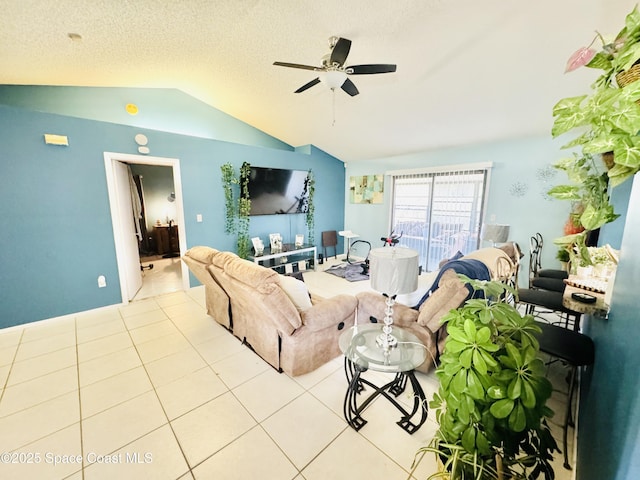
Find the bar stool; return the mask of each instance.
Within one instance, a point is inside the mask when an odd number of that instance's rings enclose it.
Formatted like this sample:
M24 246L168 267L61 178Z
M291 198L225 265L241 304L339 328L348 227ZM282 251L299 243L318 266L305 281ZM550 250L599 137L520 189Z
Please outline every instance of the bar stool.
M568 277L567 273L561 270L547 269L542 269L540 261L543 243L543 239L541 233L536 233L530 240L529 275L529 285L527 289L518 288L518 303L526 304L526 313L536 316L536 309L549 310L557 314L564 322L566 328L571 322L575 331L579 330L581 314L564 307L562 299L565 287L564 278Z
M540 350L566 363L570 366L569 390L563 430L564 468L572 469L568 460L567 443L567 431L569 426L575 427L572 410L573 397L576 385L578 368L593 364L595 356L595 347L591 338L583 334L554 325L539 321L535 322L543 331L538 337Z

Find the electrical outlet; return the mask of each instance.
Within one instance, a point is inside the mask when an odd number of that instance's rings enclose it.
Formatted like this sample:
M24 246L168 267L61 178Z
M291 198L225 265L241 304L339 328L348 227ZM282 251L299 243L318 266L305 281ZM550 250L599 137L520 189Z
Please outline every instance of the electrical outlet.
M98 286L99 288L103 288L106 287L106 279L104 275L100 275L98 278Z
M496 215L495 214L491 214L490 219L491 222L494 223L495 223L496 219Z
M203 220L202 214L197 214L196 217L196 221L199 223L201 223Z

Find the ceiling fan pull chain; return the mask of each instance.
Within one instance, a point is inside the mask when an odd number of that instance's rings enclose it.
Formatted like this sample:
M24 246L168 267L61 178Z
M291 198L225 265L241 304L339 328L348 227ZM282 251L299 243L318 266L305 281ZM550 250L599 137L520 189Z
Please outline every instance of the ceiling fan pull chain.
M335 116L335 88L333 88L331 89L332 93L332 111L333 117L332 126L335 126L336 117Z

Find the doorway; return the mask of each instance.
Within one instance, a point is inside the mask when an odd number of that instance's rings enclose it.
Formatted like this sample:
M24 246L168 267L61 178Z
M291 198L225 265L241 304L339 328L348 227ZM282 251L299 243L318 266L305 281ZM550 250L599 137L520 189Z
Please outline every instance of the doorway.
M138 242L139 237L130 229L135 228L132 215L126 213L131 211L132 194L135 190L122 177L127 165L142 165L170 167L173 179L173 189L166 195L172 197L172 205L171 218L166 217L158 220L171 220L171 228L176 229L176 239L177 247L173 245L172 252L173 268L179 269L182 291L189 288L188 268L179 259L186 249L186 234L184 226L184 218L180 168L180 163L178 159L134 155L109 152L104 152L104 158L115 245L118 272L121 289L122 303L128 303L141 298L140 293L143 281L143 272ZM145 262L148 268L150 263Z

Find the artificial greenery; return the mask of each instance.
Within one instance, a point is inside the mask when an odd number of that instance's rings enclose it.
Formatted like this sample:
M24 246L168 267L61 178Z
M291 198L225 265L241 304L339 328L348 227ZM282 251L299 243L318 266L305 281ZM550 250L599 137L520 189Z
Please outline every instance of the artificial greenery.
M578 224L586 231L594 230L616 219L619 215L615 213L608 193L608 176L598 165L593 155L585 154L581 156L577 155L559 161L555 166L566 173L572 183L568 185L558 185L549 190L548 194L557 199L572 201L577 206L572 213L570 219L573 223Z
M250 252L249 224L250 222L249 218L251 205L248 186L250 173L250 164L244 161L240 169L240 194L238 206L238 219L237 228L238 238L237 242L238 256L246 259Z
M235 175L233 166L229 163L221 164L222 181L225 200L225 233L230 234L236 234L236 225L235 221L236 215L236 204L234 200L234 186L239 183Z
M250 164L244 162L240 169L240 174L239 179L236 175L233 167L230 163L226 163L221 166L223 188L225 199L225 233L230 234L237 234L237 255L242 258L247 258L250 252L249 223L249 217L251 202L248 189L248 185L250 170ZM237 186L239 186L238 198L236 204L236 195L234 195Z
M462 306L446 315L442 320L447 326L448 335L436 374L440 381L440 387L429 406L435 410L439 428L431 443L419 451L418 456L428 452L435 453L442 465L442 471L431 475L430 479L439 478L484 480L554 478L552 466L553 452L558 450L545 419L554 414L545 404L552 394L552 386L544 376L545 366L539 355L539 345L536 336L541 331L531 315L521 316L514 306L494 299L504 298L507 292L515 293L512 288L502 283L472 280L463 275L459 275L462 281L469 283L475 291L483 291L485 299L470 299Z
M556 254L556 259L560 261L561 262L565 262L565 263L570 261L570 254L568 249L566 248L559 248Z
M576 132L577 136L562 148L577 148L578 152L571 157L559 161L555 166L567 173L570 184L556 186L548 192L551 197L570 201L579 207L580 214L570 220L584 228L584 232L571 234L556 240L559 245L583 244L588 232L614 220L618 217L611 204L608 189L622 183L640 170L640 81L640 64L640 13L636 7L626 17L624 26L612 41L608 41L598 32L594 41L598 39L602 42L602 49L598 52L590 46L579 49L569 60L567 72L582 66L602 70L601 74L592 85L590 93L560 100L553 108L554 123L551 134L556 137L569 132ZM605 159L612 156L612 161L604 166L600 161L600 155ZM579 256L586 257L586 253L582 251Z
M314 203L315 183L315 179L312 170L309 170L304 185L304 189L307 194L308 201L307 210L305 218L308 234L309 244L313 245L315 241L315 216L314 218L315 210Z
M587 67L602 70L601 74L592 85L591 93L574 97L566 98L557 103L553 110L555 119L552 131L554 137L578 128L579 136L564 147L581 147L582 153L586 155L601 154L607 152L614 152L613 166L607 174L613 187L640 171L640 107L637 102L640 98L640 82L634 81L626 85L620 81L620 75L632 68L640 58L640 13L636 7L626 16L625 25L612 42L607 43L601 35L597 36L603 43L601 51L596 53L593 49L579 49L583 51L595 53L585 65Z

